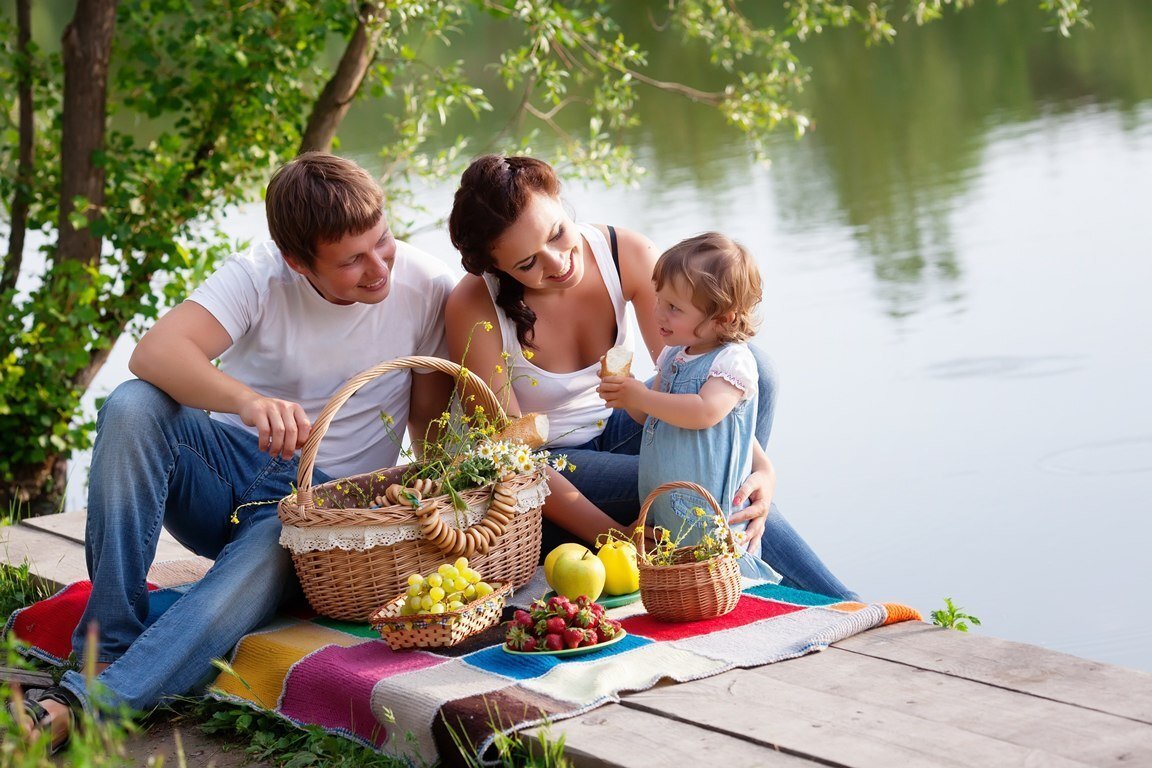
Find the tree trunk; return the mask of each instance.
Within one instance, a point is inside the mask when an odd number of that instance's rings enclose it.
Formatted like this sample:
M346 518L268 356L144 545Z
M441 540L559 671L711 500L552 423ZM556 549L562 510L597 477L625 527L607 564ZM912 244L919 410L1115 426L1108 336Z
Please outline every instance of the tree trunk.
M57 256L58 260L76 260L95 265L100 257L101 239L93 236L87 227L75 229L69 218L74 211L74 197L85 197L90 204L89 221L98 213L105 200L105 170L94 160L94 154L104 148L108 75L116 13L117 0L78 0L74 17L65 30L62 38L64 70L61 159L61 188Z
M300 152L314 150L331 151L336 131L354 99L363 79L375 56L376 48L384 27L382 18L384 10L382 2L369 2L362 5L360 11L360 20L346 48L335 73L325 86L317 100L309 117L300 146Z
M56 264L72 261L94 266L99 263L102 238L93 235L88 227L74 228L71 219L75 211L74 198L83 197L89 202L88 221L100 215L105 200L105 170L96 162L95 155L104 149L108 79L117 4L117 0L78 0L73 18L64 31L62 41L64 72L61 149L61 177ZM42 463L16 470L15 484L6 495L31 503L34 514L54 511L64 491L67 457L51 452ZM56 275L50 273L42 290L62 292L63 300L60 309L68 317L73 294L68 287L55 283Z
M17 96L19 104L18 123L19 140L16 182L11 211L9 249L0 280L0 293L15 288L22 264L30 200L30 186L34 177L34 109L30 44L31 33L30 0L16 0L17 32Z

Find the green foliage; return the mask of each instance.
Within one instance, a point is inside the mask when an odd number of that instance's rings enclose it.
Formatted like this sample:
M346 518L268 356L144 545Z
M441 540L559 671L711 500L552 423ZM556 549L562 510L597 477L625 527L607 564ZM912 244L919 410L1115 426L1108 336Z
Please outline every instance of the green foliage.
M47 754L51 734L41 733L36 740L28 740L26 730L30 724L14 712L22 713L21 702L22 692L18 686L0 682L0 698L4 705L0 709L0 768L51 768L60 763L91 768L127 767L135 764L127 753L126 744L131 735L139 731L131 712L122 708L103 708L97 713L77 712L78 727L71 731L67 748L54 759ZM32 669L31 665L20 656L18 645L10 638L4 638L4 666L15 669ZM90 672L88 678L89 690L95 690L97 686Z
M975 626L981 626L980 619L967 613L961 608L955 605L950 597L945 597L945 609L931 611L932 623L946 629L953 629L963 632L967 632L969 628L968 622Z
M102 244L101 257L90 265L59 257L55 238L61 179L62 68L60 55L33 48L26 57L16 50L13 23L0 16L0 201L8 209L17 189L17 84L23 71L32 77L36 112L35 171L22 187L31 201L28 230L45 236L44 265L0 298L0 430L7 442L0 459L0 501L59 495L59 460L91 442L92 425L81 416L80 398L117 338L126 330L137 331L182 297L232 248L215 224L227 206L254 200L272 170L299 150L303 127L345 43L360 25L379 32L372 65L358 92L370 98L379 127L382 180L392 202L389 214L398 233L410 226L422 208L409 192L458 173L467 156L481 149L531 152L544 135L553 137L548 156L568 173L614 182L633 180L641 171L628 148L626 133L637 121L635 105L644 90L664 90L718 111L761 152L767 133L784 126L802 134L808 120L793 104L809 75L791 45L833 27L856 27L868 42L891 41L901 13L923 23L973 0L914 0L884 4L799 0L785 4L783 20L762 22L763 8L751 0L653 0L638 14L636 4L589 0L399 0L385 3L218 0L119 0L108 97L109 120L104 149L96 155L107 198L98 204L78 198L70 224L86 228ZM711 62L708 84L666 81L626 24L650 23L686 45L706 49ZM470 119L493 110L497 98L513 99L504 128L475 146L462 136L456 116ZM1082 0L1038 0L1062 33L1087 20ZM455 43L483 22L498 45L470 62L456 57Z
M285 768L302 768L306 766L322 766L336 768L355 768L362 766L385 768L406 768L411 764L399 759L387 757L344 737L328 733L317 727L298 728L269 712L226 702L204 699L191 705L190 715L200 722L200 727L205 733L225 736L246 744L245 752L255 760L266 761Z

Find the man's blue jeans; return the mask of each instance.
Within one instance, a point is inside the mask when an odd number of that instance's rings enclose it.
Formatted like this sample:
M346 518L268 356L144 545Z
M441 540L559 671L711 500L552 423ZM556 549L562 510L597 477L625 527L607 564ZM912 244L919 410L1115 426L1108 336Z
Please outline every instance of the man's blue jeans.
M574 448L552 449L555 454L566 454L577 469L565 473L580 492L621 525L629 525L636 521L641 501L638 492L639 455L642 427L621 410L613 413L601 435L585 444ZM857 595L836 578L773 504L770 509L762 539L762 558L783 576L783 585L844 599L857 599ZM757 439L766 448L772 425L776 401L776 371L767 355L753 345L749 345L756 359L759 373ZM545 520L544 551L572 537Z
M291 491L296 478L297 460L282 461L258 450L255 435L211 419L205 412L181 406L152 385L136 380L119 385L100 410L90 478L86 542L87 564L93 586L91 598L73 640L74 649L83 659L87 624L98 622L97 661L112 663L97 679L104 701L138 710L148 709L165 697L186 694L212 675L212 659L225 657L241 637L269 620L285 597L299 592L290 556L278 543L280 532L276 501ZM162 524L181 543L199 555L215 560L212 569L157 618L150 616L145 575L155 554ZM70 670L61 683L87 703L84 677Z

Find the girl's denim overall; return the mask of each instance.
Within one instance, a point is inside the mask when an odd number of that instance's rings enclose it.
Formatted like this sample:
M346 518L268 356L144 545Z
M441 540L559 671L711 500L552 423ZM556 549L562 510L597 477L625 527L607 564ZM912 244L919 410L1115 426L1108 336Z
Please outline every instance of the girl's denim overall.
M726 519L733 514L732 499L752 468L752 448L756 435L757 398L754 388L750 397L743 399L717 424L706 429L684 429L649 416L644 426L639 466L639 491L642 498L659 485L674 480L691 481L707 489L717 501ZM649 524L667 528L676 539L683 533L682 545L695 545L706 530L701 523L714 513L711 507L699 494L678 489L661 494L651 507L648 517ZM714 360L724 346L688 360L679 360L681 348L671 353L660 373L660 390L674 394L698 394L707 381ZM782 576L757 557L746 553L740 560L742 575L779 583ZM747 524L741 522L734 529L741 532ZM696 510L704 509L705 517L701 518Z

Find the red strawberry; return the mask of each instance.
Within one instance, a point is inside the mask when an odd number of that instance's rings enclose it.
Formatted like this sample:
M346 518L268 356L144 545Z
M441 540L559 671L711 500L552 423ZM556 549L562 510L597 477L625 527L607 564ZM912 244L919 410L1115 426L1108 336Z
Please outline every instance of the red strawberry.
M572 627L564 630L563 637L565 646L570 649L578 647L583 644L586 638L583 629Z
M538 646L538 642L536 638L528 635L524 640L521 650L528 652L536 651Z
M547 650L554 651L563 650L564 646L563 638L558 634L549 633L544 638L544 645Z
M513 618L513 622L518 625L525 628L533 628L535 621L529 612L522 610L516 610Z
M570 603L565 606L565 617L568 623L571 624L577 614L581 609L576 603Z
M562 595L556 595L548 600L547 605L548 611L554 615L560 615L566 612L569 604L568 598Z
M541 598L534 601L530 607L530 615L534 621L539 621L546 618L550 615L547 603Z
M505 642L510 649L515 650L523 650L525 641L530 638L523 627L513 624L507 630Z
M556 616L546 620L546 633L557 634L562 634L568 626L564 618Z
M573 624L582 628L594 627L598 622L592 610L587 607L583 607L577 612L573 619Z
M602 619L595 628L604 639L610 639L616 636L619 630L619 624L613 620Z

